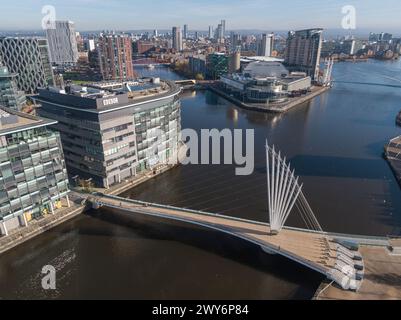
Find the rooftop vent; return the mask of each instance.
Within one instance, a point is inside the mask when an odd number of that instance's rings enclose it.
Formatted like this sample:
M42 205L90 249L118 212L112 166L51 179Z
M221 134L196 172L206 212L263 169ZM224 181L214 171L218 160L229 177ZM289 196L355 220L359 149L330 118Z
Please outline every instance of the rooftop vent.
M0 110L0 125L4 126L7 125L14 124L18 123L18 116L11 114L1 109Z

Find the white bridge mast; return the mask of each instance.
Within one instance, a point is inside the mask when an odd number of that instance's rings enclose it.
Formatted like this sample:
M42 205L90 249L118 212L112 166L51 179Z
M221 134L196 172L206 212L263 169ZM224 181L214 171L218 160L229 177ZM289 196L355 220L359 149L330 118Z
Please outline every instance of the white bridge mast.
M283 228L292 210L296 206L303 220L308 228L314 230L322 231L321 227L313 213L302 191L303 184L299 185L299 178L295 176L295 171L290 169L290 165L287 165L286 158L282 159L281 152L277 153L274 146L271 148L266 141L267 179L268 205L270 228L272 234L278 234Z

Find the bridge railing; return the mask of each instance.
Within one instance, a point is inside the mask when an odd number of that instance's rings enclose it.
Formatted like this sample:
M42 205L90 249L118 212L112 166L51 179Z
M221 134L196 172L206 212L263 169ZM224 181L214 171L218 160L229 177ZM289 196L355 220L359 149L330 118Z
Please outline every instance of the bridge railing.
M166 205L154 203L151 203L139 200L129 199L116 196L112 195L94 194L101 197L114 199L120 201L128 202L141 205L150 206L158 208L167 209L178 211L198 214L213 217L218 217L222 218L229 219L241 222L252 223L265 226L269 226L269 224L263 222L251 220L235 217L229 216L213 213L197 210L187 208L183 208Z
M169 216L165 214L143 212L143 210L144 209L137 209L139 213L161 217L168 217L174 220L188 222L220 231L251 242L268 250L288 258L298 263L314 270L322 274L327 276L328 272L327 268L296 255L292 252L280 247L261 240L249 237L241 233L235 232L229 229L224 228L214 224L190 219L190 216L188 219L178 216ZM157 208L170 209L186 212L199 214L207 216L219 217L232 220L261 225L268 227L269 224L261 222L238 218L188 209L186 209L165 205L150 203L138 200L127 199L111 195L96 195L99 197L108 198L122 202L126 202L141 205L146 205ZM99 201L99 203L118 209L119 207L115 205L107 203L103 201Z
M145 206L150 206L158 208L167 209L213 217L219 217L225 219L229 219L240 222L249 223L265 226L266 228L271 227L269 223L224 215L197 210L177 207L138 200L124 198L112 195L107 195L94 193L100 197L115 199L114 200L122 201ZM322 235L328 236L333 238L337 238L347 240L351 240L360 244L372 245L381 246L388 246L388 237L375 236L355 235L346 234L340 233L326 232L322 231L310 230L294 227L284 227L283 230L290 230L294 231L305 232Z

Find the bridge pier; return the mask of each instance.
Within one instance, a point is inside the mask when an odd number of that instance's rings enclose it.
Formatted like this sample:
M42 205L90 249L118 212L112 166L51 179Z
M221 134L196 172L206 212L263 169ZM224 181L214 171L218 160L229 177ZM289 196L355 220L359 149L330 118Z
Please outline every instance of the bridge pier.
M277 252L276 252L269 248L265 246L260 246L261 249L266 253L270 255L277 255Z

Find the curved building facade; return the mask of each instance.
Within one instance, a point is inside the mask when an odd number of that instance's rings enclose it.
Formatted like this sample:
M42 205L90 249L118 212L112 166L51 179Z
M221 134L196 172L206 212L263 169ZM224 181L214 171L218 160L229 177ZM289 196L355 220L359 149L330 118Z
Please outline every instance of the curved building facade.
M0 107L0 233L6 235L12 230L22 226L27 226L31 220L39 218L44 215L53 213L57 208L61 208L61 200L66 201L69 206L68 193L68 181L59 133L48 129L57 122L36 117L6 108Z
M24 37L0 37L0 58L11 73L17 74L16 79L18 89L30 94L35 93L39 87L43 88L54 84L54 77L50 61L47 39Z
M40 90L38 95L35 99L43 105L39 110L40 115L59 121L54 127L60 132L67 166L71 178L78 179L91 179L96 186L108 188L136 175L141 172L152 169L169 161L173 161L177 154L180 139L181 121L179 93L181 89L171 82L154 80L144 80L137 82L121 83L115 82L91 84L86 87L71 86L66 88L66 92L54 90Z
M291 94L298 92L306 92L311 86L311 78L302 73L290 73L280 62L274 61L255 61L247 65L241 74L235 73L221 76L221 82L225 90L238 99L242 101L260 104L277 103L285 102Z

